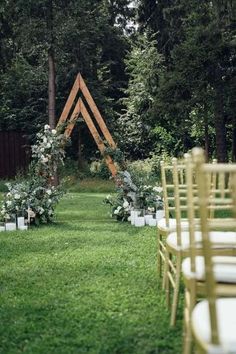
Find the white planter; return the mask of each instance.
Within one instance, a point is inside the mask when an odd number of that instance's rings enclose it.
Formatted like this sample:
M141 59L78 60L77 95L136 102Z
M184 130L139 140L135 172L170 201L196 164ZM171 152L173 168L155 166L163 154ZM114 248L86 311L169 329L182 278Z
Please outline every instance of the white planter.
M28 226L27 225L23 225L17 228L20 230L27 230L28 228Z
M135 225L135 218L141 216L143 211L139 209L138 210L136 209L137 210L132 210L131 213L131 225Z
M145 224L148 225L149 225L150 218L151 219L153 219L153 216L149 214L148 214L144 216L145 220Z
M157 220L153 218L151 219L149 219L149 226L154 226L152 227L157 226Z
M5 225L6 231L15 231L16 229L16 223L6 223Z
M165 213L164 210L157 210L156 213L156 218L157 222L161 219L165 217Z
M24 217L17 217L17 223L19 230L20 228L20 227L25 225L25 222Z
M145 226L145 218L143 217L136 216L135 219L135 224L133 224L137 227L140 227Z
M131 210L131 225L134 225L136 212L135 210Z

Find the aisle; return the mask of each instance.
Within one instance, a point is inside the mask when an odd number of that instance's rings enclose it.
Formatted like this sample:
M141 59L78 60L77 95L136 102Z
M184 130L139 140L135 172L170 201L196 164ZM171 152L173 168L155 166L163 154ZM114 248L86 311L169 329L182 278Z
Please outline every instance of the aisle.
M117 223L108 216L108 207L102 204L103 194L67 194L59 206L57 223L24 233L14 232L0 237L0 274L1 278L0 309L0 353L51 353L132 354L181 353L181 320L175 330L169 330L169 316L165 309L163 294L158 290L156 274L156 231L151 228L136 229L127 224Z

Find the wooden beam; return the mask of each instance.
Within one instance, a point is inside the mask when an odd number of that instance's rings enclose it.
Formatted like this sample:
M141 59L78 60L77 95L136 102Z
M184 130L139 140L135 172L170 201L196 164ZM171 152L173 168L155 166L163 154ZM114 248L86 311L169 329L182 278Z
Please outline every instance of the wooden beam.
M76 105L74 109L68 124L65 130L64 134L66 137L67 138L70 136L73 129L75 125L80 113L81 113L81 109L80 100L78 100Z
M79 86L96 120L106 140L110 146L110 147L115 148L116 148L116 145L104 121L97 107L95 102L92 97L83 79L81 74L79 72Z
M79 98L78 102L80 106L81 112L82 115L99 149L101 153L102 154L103 154L105 150L105 146L91 118L89 113L86 108L81 98ZM106 156L105 159L107 165L111 172L113 177L117 174L117 170L115 166L113 161L110 156Z
M76 78L70 93L68 98L61 115L57 125L58 126L66 121L67 119L73 104L75 100L77 94L80 88L80 86L79 73Z

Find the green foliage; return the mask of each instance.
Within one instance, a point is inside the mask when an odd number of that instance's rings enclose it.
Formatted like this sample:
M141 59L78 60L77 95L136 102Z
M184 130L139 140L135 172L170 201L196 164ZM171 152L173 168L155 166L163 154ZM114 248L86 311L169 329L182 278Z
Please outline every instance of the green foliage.
M152 184L153 186L157 183L161 183L160 163L162 160L166 161L170 161L171 158L165 153L161 153L163 154L152 154L152 156L146 159L133 161L128 161L127 164L127 169L130 173L135 184L140 185L147 185Z
M91 162L90 166L90 170L91 176L98 178L105 179L109 179L111 175L110 176L110 172L104 160L104 159L100 160L95 160Z
M151 137L150 131L152 123L152 119L151 114L153 106L153 99L156 91L159 78L163 71L162 58L158 53L156 49L154 40L149 40L146 35L137 38L132 47L132 49L126 61L127 69L129 76L129 83L128 87L124 92L126 96L122 101L125 106L125 113L121 115L118 121L120 133L119 140L119 144L129 157L130 156L140 158L147 156L153 147L153 141Z
M122 152L120 148L118 148L106 147L103 154L104 154L104 157L109 156L113 159L112 160L118 164L124 164L125 157L123 152Z
M205 147L210 156L216 154L219 161L225 160L229 154L232 146L232 154L236 155L235 122L235 81L236 69L235 60L236 56L235 33L235 4L226 0L222 2L201 2L193 0L167 1L153 1L141 0L138 9L141 35L136 50L136 44L132 44L132 49L127 61L127 68L130 75L125 105L126 111L122 118L125 126L130 133L130 138L124 134L124 148L132 152L134 157L136 147L142 157L152 150L158 153L163 151L178 156L198 143ZM142 46L142 41L146 42L146 52ZM133 138L133 144L128 147L127 143ZM149 127L144 135L144 127ZM137 69L133 68L133 62Z
M62 196L62 192L60 188L52 185L56 171L56 167L63 163L64 154L65 136L52 129L46 124L42 133L38 133L36 143L32 148L32 153L33 159L26 177L19 181L19 179L12 183L7 184L8 190L1 205L0 214L0 220L8 220L17 215L21 215L28 219L29 224L32 220L37 225L44 222L46 223L52 221L54 214L54 210L56 205Z

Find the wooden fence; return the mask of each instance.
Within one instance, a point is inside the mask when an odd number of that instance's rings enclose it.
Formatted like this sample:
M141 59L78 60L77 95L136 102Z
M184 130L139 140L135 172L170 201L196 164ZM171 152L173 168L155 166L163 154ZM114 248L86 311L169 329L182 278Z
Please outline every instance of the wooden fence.
M0 131L0 178L11 178L15 176L19 172L25 170L29 163L30 159L30 150L27 144L27 140L22 132L12 131Z

